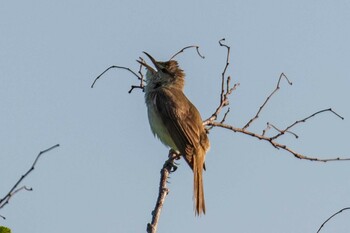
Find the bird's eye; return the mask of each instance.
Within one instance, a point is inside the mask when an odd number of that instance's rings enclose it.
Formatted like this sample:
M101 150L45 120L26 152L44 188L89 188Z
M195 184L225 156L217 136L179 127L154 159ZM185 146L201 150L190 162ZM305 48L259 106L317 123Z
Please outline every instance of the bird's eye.
M162 68L161 70L163 73L167 73L167 69L166 68Z

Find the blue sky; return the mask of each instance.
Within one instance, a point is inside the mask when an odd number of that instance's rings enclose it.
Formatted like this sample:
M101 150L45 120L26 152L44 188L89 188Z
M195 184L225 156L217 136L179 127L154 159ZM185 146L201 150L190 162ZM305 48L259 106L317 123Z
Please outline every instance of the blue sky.
M222 1L215 3L207 1L14 1L3 3L0 9L0 106L1 112L0 153L0 193L2 197L29 167L39 151L58 143L61 147L43 156L35 170L23 183L33 188L34 192L20 192L0 213L8 218L0 224L12 228L13 232L144 232L156 199L160 170L169 150L151 135L142 92L136 90L131 94L126 93L137 81L131 74L123 70L111 70L91 90L90 86L95 77L110 65L123 65L138 70L137 59L145 50L159 60L166 60L184 46L197 44L206 58L201 60L193 49L176 58L187 75L185 93L206 119L214 111L219 101L220 79L225 62L226 50L218 46L218 40L224 37L231 48L231 65L228 70L234 82L239 82L241 86L230 96L231 111L226 123L241 127L253 116L267 96L274 88L281 71L293 82L293 86L282 83L281 88L251 127L254 132L261 132L269 121L282 128L321 109L331 107L345 118L344 122L330 114L323 114L295 127L294 132L300 136L298 140L286 135L281 142L306 155L322 157L350 157L348 138L350 126L349 90L350 56L350 3L345 1ZM271 145L241 134L215 129L210 132L211 149L207 155L207 169L204 180L207 214L199 219L194 216L192 197L192 173L182 160L178 169L171 177L168 196L160 219L159 232L316 232L321 223L337 210L350 205L349 162L318 163L298 160L288 153L274 149ZM326 225L322 232L348 232L350 212L345 212Z

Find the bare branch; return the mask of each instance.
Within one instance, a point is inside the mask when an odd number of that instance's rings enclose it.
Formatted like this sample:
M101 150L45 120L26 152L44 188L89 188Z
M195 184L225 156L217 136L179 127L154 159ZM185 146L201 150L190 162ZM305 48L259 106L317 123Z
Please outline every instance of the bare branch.
M139 86L131 86L131 88L128 93L131 93L134 88L138 88L143 89L144 87L144 81L143 76L141 72L142 65L140 65L139 74L139 75L135 72L129 68L121 66L119 66L113 65L109 67L99 75L97 76L91 86L91 88L93 88L97 80L101 77L108 71L111 69L117 68L118 69L122 69L126 70L130 72L135 76L136 76L139 81L140 79L140 82ZM143 59L141 58L140 58L141 60Z
M324 221L318 230L317 233L319 233L326 223L334 217L344 211L349 210L350 210L350 207L345 207L347 208L344 208L338 211L331 216L325 221Z
M306 156L295 151L290 148L286 145L281 144L275 141L278 138L286 133L289 133L293 135L298 139L298 135L289 130L296 125L305 122L309 119L321 113L329 111L338 117L344 120L344 118L330 108L318 111L305 118L299 120L288 126L283 130L282 130L271 124L267 122L267 127L263 130L262 134L259 134L248 131L247 129L259 116L259 115L270 99L280 88L280 83L282 78L285 78L290 86L292 84L284 73L280 74L276 87L266 99L259 109L255 116L249 120L247 124L244 127L240 128L232 126L233 125L224 124L228 112L226 112L222 121L220 122L216 122L218 114L221 112L222 108L228 105L228 101L227 96L237 87L228 88L229 84L230 77L227 78L227 82L226 93L225 90L225 74L227 67L229 63L229 54L227 56L226 63L221 79L222 80L221 84L222 86L220 96L220 103L213 115L202 123L205 125L210 127L206 128L209 130L215 127L219 127L231 130L235 132L241 133L269 142L274 148L278 149L282 149L294 155L296 158L301 159L312 161L326 162L331 161L341 161L350 160L350 158L340 158L340 157L325 159L321 159L316 157L312 157ZM280 132L274 136L270 137L265 136L266 131L272 127L277 131ZM226 47L229 53L229 47L226 45L222 44L222 40L219 40L220 45Z
M196 48L197 54L203 59L206 57L202 55L201 54L199 51L199 46L195 45L190 45L192 46L187 46L183 48L172 56L169 60L170 60L174 59L177 55L184 52L184 50L191 48Z
M226 47L227 49L226 63L223 72L222 71L221 83L220 104L210 118L206 119L203 124L210 127L206 128L209 130L215 127L219 127L231 130L235 132L241 133L269 142L274 148L278 149L282 149L294 155L296 158L301 159L312 161L326 162L331 161L339 161L350 160L350 158L341 158L339 157L327 159L320 159L316 157L312 157L306 156L295 151L290 148L286 145L281 144L275 141L278 138L286 133L289 133L293 135L298 139L298 135L291 131L290 130L291 128L300 123L304 122L313 117L319 114L327 111L331 112L343 120L344 118L335 112L331 109L325 109L317 112L301 120L299 120L288 126L283 130L279 129L275 126L267 122L267 127L263 130L262 134L259 134L248 131L247 129L259 116L259 115L270 99L280 88L280 85L282 78L286 79L289 85L293 85L292 84L284 73L280 74L276 87L266 99L257 112L253 118L251 118L245 126L241 128L236 127L223 123L226 119L228 112L226 112L222 121L220 122L216 122L218 115L224 107L228 105L228 96L236 87L236 83L233 88L229 88L230 76L226 79L226 93L225 90L225 74L229 63L230 47L222 43L223 39L219 41L220 46ZM266 131L270 129L271 127L278 131L279 133L272 137L265 136Z
M142 68L143 66L144 65L140 64L138 74L139 72L139 76L137 76L140 81L140 84L138 85L132 85L130 90L128 91L129 95L133 90L134 89L142 89L140 90L144 91L144 77L142 72ZM139 58L141 62L145 62L143 58L141 57L139 57Z
M225 38L224 38L220 40L219 41L219 45L223 47L226 47L227 49L226 64L222 73L222 77L224 77L227 69L229 65L230 57L230 47L227 45L222 43L222 41L225 41Z
M157 201L154 209L152 212L152 222L147 224L147 232L150 233L156 233L159 220L161 211L166 197L169 192L169 190L167 187L167 181L169 177L170 173L174 172L176 170L176 166L174 164L174 160L179 158L179 155L174 152L175 151L170 150L169 155L169 159L165 161L165 162L162 169L161 170L161 174L159 187L159 191Z
M254 117L249 120L243 128L243 129L247 129L250 125L254 121L258 118L260 113L265 106L269 100L280 88L280 83L282 78L284 77L288 82L288 84L292 85L292 84L284 73L281 73L280 78L279 76L278 82L276 87L273 91L267 98L265 101L260 107L258 111Z
M0 200L0 209L2 208L9 203L9 201L12 197L14 195L20 191L23 190L32 191L32 188L29 188L25 186L23 186L19 188L17 188L22 181L34 170L36 164L41 156L45 153L58 147L59 147L59 143L55 145L42 151L40 151L29 170L23 175L20 178L5 196L1 199Z
M25 186L23 186L17 189L12 192L12 196L18 192L20 192L22 190L29 191L33 191L33 188Z
M229 107L224 115L223 119L219 122L221 123L224 123L229 112L230 112L230 108Z
M229 100L228 98L231 93L239 86L239 83L233 85L235 86L231 87L230 86L231 77L229 75L226 79L226 72L228 67L230 63L230 48L228 45L221 43L226 40L225 39L224 37L223 39L219 40L219 45L226 48L227 50L226 59L226 63L222 72L221 77L221 87L220 98L220 102L218 106L215 111L210 117L203 121L203 125L205 126L210 125L210 123L215 121L216 119L217 121L218 116L221 112L223 108L229 105ZM228 115L228 110L223 118L226 119L227 113ZM209 130L213 127L209 127L208 130Z
M214 113L207 119L203 121L203 126L208 126L207 131L212 129L214 127L219 127L231 130L237 132L252 136L261 140L269 142L274 148L278 149L282 149L292 154L297 158L312 161L318 161L322 162L350 160L350 158L341 158L339 157L327 159L321 159L316 157L312 157L306 156L295 151L290 148L286 145L281 144L276 141L276 139L283 135L287 133L291 134L298 139L298 135L291 131L290 129L296 125L300 123L304 122L313 117L319 114L327 111L331 112L340 118L345 119L331 109L327 109L319 111L301 120L299 120L288 126L283 130L282 130L271 124L267 122L267 127L263 130L262 134L258 134L247 130L247 129L259 116L261 112L273 95L280 89L280 85L282 78L286 79L286 80L290 86L292 83L283 72L280 75L276 87L270 94L263 103L253 118L252 118L241 128L230 125L224 123L230 110L226 111L222 120L219 122L216 121L223 108L229 105L228 97L236 88L240 84L236 84L232 87L230 87L230 76L226 77L226 72L229 65L230 53L230 47L222 42L226 40L222 38L219 42L220 46L227 48L226 62L221 77L221 83L220 102ZM278 132L274 137L269 137L265 135L266 131L272 127Z
M265 133L269 130L270 130L271 127L268 121L267 124L267 125L265 129L263 130L261 135L264 136L265 136Z
M350 159L350 158L344 158L338 157L325 159L321 159L316 157L312 157L306 156L295 151L291 149L287 146L283 144L281 144L275 141L270 137L268 137L248 131L242 128L235 127L231 125L224 124L219 122L213 122L209 124L211 126L224 128L230 130L234 132L242 133L256 138L260 140L263 140L268 142L274 147L277 149L282 149L294 155L296 158L305 160L322 162L339 161L349 161Z
M287 132L292 133L289 131L289 130L296 125L300 123L304 123L305 122L309 119L319 114L327 111L332 113L336 116L343 120L344 120L344 117L341 116L330 108L322 110L321 110L312 114L309 116L303 119L295 121L294 123L288 126L283 130L278 130L276 127L275 129L280 132L280 133L270 138L273 140L276 139L282 135ZM297 138L299 137L295 134L293 133L291 134L294 134Z

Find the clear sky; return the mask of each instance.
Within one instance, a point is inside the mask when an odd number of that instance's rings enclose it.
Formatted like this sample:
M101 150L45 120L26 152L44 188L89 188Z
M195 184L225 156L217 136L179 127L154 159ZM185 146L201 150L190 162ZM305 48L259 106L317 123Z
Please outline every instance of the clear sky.
M95 77L110 65L123 65L138 70L137 58L146 50L158 60L166 60L184 46L197 44L206 58L201 60L193 49L178 56L178 61L187 74L185 93L206 119L215 109L219 100L221 71L225 63L226 50L218 46L218 40L224 37L231 48L231 65L227 71L240 86L231 97L231 112L226 122L240 127L250 119L274 87L281 72L285 73L292 82L292 87L283 82L280 89L250 129L260 134L268 121L281 128L316 111L331 107L345 118L344 122L328 112L294 128L299 140L287 135L280 141L309 156L330 157L350 157L349 131L350 127L349 89L350 85L350 1L344 1L162 1L3 1L0 8L0 166L0 196L4 195L29 167L39 151L58 143L60 147L42 157L35 170L22 184L33 187L33 192L19 192L1 212L8 220L0 220L0 224L12 228L13 232L57 233L62 232L145 232L156 200L160 171L169 150L151 135L142 91L137 90L128 95L129 86L138 83L131 74L123 70L111 70L91 90L90 86ZM168 196L160 219L159 232L244 232L295 233L316 232L321 223L337 210L350 205L350 162L321 163L298 160L288 153L277 150L268 144L245 135L214 128L210 133L211 149L207 156L207 169L204 180L207 214L199 218L194 216L192 197L192 174L185 162L180 160L179 168L171 177ZM344 212L326 225L322 232L350 232L350 212Z

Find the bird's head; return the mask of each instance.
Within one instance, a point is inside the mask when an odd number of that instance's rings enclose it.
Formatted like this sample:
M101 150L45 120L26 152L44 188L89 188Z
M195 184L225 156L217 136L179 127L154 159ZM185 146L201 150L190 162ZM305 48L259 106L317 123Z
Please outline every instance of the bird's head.
M176 88L183 89L184 85L184 79L185 75L182 69L179 69L178 62L174 60L170 60L165 62L158 61L154 59L151 55L146 52L144 52L154 65L154 68L149 65L143 60L137 60L139 63L147 68L146 79L146 84L155 87L161 87L170 86Z

